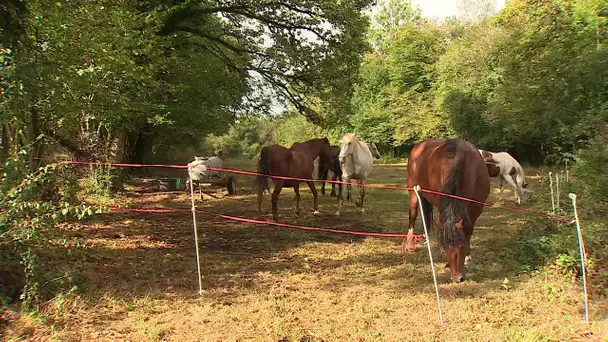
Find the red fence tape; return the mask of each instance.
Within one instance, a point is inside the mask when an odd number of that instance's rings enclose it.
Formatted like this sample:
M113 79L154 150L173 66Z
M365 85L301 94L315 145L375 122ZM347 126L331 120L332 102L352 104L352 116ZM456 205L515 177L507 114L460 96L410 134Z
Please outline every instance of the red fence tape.
M497 206L491 203L478 201L468 198L427 189L421 188L420 191L441 196L445 196L483 205L488 207L497 208L518 213L527 214L550 219L555 221L568 222L572 222L573 218L561 217L557 217L547 214L521 209L509 207ZM54 162L81 165L97 165L123 167L132 167L136 168L149 167L160 167L178 169L187 169L187 165L150 164L111 163L103 162L96 162L74 161L65 160ZM340 184L351 184L350 182L328 180L310 179L261 174L256 172L222 168L208 167L209 170L230 173L257 176L266 176L277 179L294 180L305 182L311 181L314 182L322 182ZM401 186L390 186L367 184L352 184L357 187L365 187L381 189L398 190L413 191L413 187ZM55 161L50 158L35 158L42 160Z
M402 263L407 262L405 257L406 251L411 254L415 252L417 243L425 235L421 234L410 234L388 233L363 232L328 228L314 227L297 225L275 222L252 219L236 216L226 215L199 209L195 212L211 216L219 217L225 219L242 222L291 228L312 231L317 231L364 236L391 238L402 238ZM148 209L126 208L116 208L110 208L110 211L119 212L157 213L170 213L191 212L191 209Z
M534 215L540 217L546 218L557 221L568 222L572 222L573 218L559 217L555 217L548 214L541 213L527 210L509 207L497 206L494 204L486 202L483 202L460 196L445 193L437 191L420 188L419 192L424 192L441 196L444 196L453 198L478 204L494 208L504 209L504 210L527 214Z
M222 214L204 210L198 209L195 212L207 215L237 221L249 223L269 225L313 231L319 231L335 233L377 237L396 238L414 238L418 239L424 235L420 234L383 233L365 232L316 227L305 226L269 221L260 220ZM121 211L147 213L168 213L191 212L191 209L148 209L126 208L111 208L110 211Z

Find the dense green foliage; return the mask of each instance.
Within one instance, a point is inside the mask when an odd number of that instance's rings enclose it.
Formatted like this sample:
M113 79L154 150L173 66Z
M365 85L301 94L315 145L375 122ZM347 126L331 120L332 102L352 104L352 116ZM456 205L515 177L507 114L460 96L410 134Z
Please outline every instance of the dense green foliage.
M169 153L173 149L198 145L201 135L224 133L236 117L268 110L271 97L284 99L314 122L331 122L338 113L348 113L350 93L362 53L367 44L364 38L368 20L361 12L370 1L306 1L290 2L261 0L220 2L208 1L95 1L82 3L71 1L30 1L10 0L0 7L2 18L2 106L0 116L3 127L3 148L22 131L23 143L37 141L35 154L56 152L59 147L80 158L143 161L148 157ZM43 133L44 139L36 140ZM44 145L51 145L43 152Z
M355 131L370 140L395 147L407 147L427 137L462 136L485 149L511 152L521 159L538 162L560 162L588 142L592 125L608 118L606 110L608 75L608 54L606 48L606 7L599 1L570 2L569 1L513 1L497 15L486 20L459 22L451 19L437 25L415 15L415 11L400 10L404 18L393 19L400 24L374 29L372 38L377 41L377 31L385 32L384 40L365 56L354 100L356 111L350 121ZM375 22L383 23L384 10Z

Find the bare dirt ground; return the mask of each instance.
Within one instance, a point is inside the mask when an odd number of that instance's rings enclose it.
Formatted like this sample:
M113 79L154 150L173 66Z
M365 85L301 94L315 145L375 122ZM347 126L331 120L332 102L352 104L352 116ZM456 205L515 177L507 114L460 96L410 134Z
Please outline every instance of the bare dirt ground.
M81 287L44 305L41 315L20 317L11 326L4 337L9 340L30 339L34 340L93 341L125 340L134 341L412 341L601 340L608 327L603 319L608 311L605 301L593 297L591 308L592 324L581 324L582 306L581 286L570 282L569 277L551 269L523 274L517 266L504 260L505 247L523 233L530 223L525 215L487 207L478 222L472 241L474 264L468 267L468 281L454 285L442 273L438 279L445 324L439 327L436 296L426 247L420 245L415 253L406 255L406 264L401 263L401 243L399 239L363 237L306 231L230 221L220 218L197 215L203 291L199 295L191 213L186 212L169 214L118 212L94 216L85 224L72 225L64 230L69 238L48 243L61 255L56 258L81 275ZM352 205L347 205L341 218L333 216L337 206L335 198L320 196L322 217L312 216L312 195L305 185L301 187L302 215L295 215L293 189L284 189L279 202L280 220L295 224L373 232L405 232L407 228L408 193L401 191L371 189L367 191L365 216L360 215ZM197 203L201 209L243 217L257 218L252 177L237 176L237 195L230 196L218 186L209 189L217 199L209 196ZM133 182L124 205L133 208L190 208L190 198L184 191L156 192L150 183ZM405 185L406 165L378 165L369 182L374 184ZM432 232L433 255L438 270L442 270L445 260ZM534 196L523 208L545 211L547 206L542 196ZM541 191L541 176L528 172L532 190ZM505 205L514 206L512 189L505 189ZM495 179L490 201L497 201L498 183ZM270 197L265 195L266 219L270 219ZM226 166L253 169L253 164L231 164Z

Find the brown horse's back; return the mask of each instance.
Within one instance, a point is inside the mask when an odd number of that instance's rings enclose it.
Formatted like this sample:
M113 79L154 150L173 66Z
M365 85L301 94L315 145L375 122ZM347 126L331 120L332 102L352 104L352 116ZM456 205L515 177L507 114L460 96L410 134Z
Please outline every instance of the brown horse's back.
M452 170L458 148L463 159L462 167L466 172L460 172L460 183L475 185L462 187L459 191L459 195L481 201L485 201L489 194L490 180L486 166L476 147L470 143L461 139L454 139L450 140L426 140L413 147L408 162L408 186L419 185L423 188L442 192ZM439 208L440 196L427 193L420 194L435 206Z
M312 163L309 161L310 157L303 153L289 149L280 145L271 145L266 147L268 155L269 174L273 176L291 177L296 178L311 179L314 167ZM296 182L286 180L284 185L288 187L290 186L294 186ZM260 165L257 169L260 170Z

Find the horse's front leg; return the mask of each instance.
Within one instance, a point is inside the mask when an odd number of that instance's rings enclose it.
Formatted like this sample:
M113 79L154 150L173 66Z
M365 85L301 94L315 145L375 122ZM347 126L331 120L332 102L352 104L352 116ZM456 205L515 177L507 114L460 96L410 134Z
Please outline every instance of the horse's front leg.
M351 199L351 195L352 185L350 181L349 180L349 184L345 185L347 186L347 196L346 198L350 203Z
M472 261L470 243L470 237L472 236L468 235L466 240L463 250L465 256L464 260L464 264L465 266L470 264L474 261Z
M359 209L362 214L364 213L364 209L363 206L365 194L364 180L363 179L359 179L358 178L357 183L359 186L359 198L356 203L357 206L359 206Z
M334 213L338 216L340 216L346 189L347 188L346 184L341 184L340 189L340 193L338 197L339 199L338 205L338 209L336 213ZM350 182L350 178L347 176L342 175L342 181L346 183L349 182Z
M499 201L502 202L503 200L504 182L504 178L502 174L500 174L499 177L500 190L499 197Z
M332 190L330 196L331 197L335 197L337 196L335 188L336 187L336 183L332 183ZM335 182L338 178L338 174L336 173L334 173L331 180ZM338 186L339 190L341 186L341 184L340 183Z
M326 182L324 182L327 178L329 170L327 169L320 169L321 171L319 172L320 180L323 180L321 187L321 194L324 195L326 194L325 188L326 184ZM333 193L333 187L332 189L332 195Z
M296 215L300 215L300 207L299 205L300 201L299 182L298 184L294 186L295 197L296 203L296 212L295 210Z
M278 223L278 202L279 196L284 184L284 180L276 179L275 184L274 190L272 194L272 210L273 220Z
M409 245L413 239L414 229L415 224L418 214L418 201L417 197L413 191L410 191L409 212L409 224L408 235L407 240Z
M519 205L521 204L521 201L519 189L512 176L508 175L506 178L507 183L509 183L513 189L514 190L516 203Z
M318 196L317 191L315 185L313 181L308 181L307 184L309 187L313 195L313 202L314 210L313 215L319 215L320 213L318 205Z

